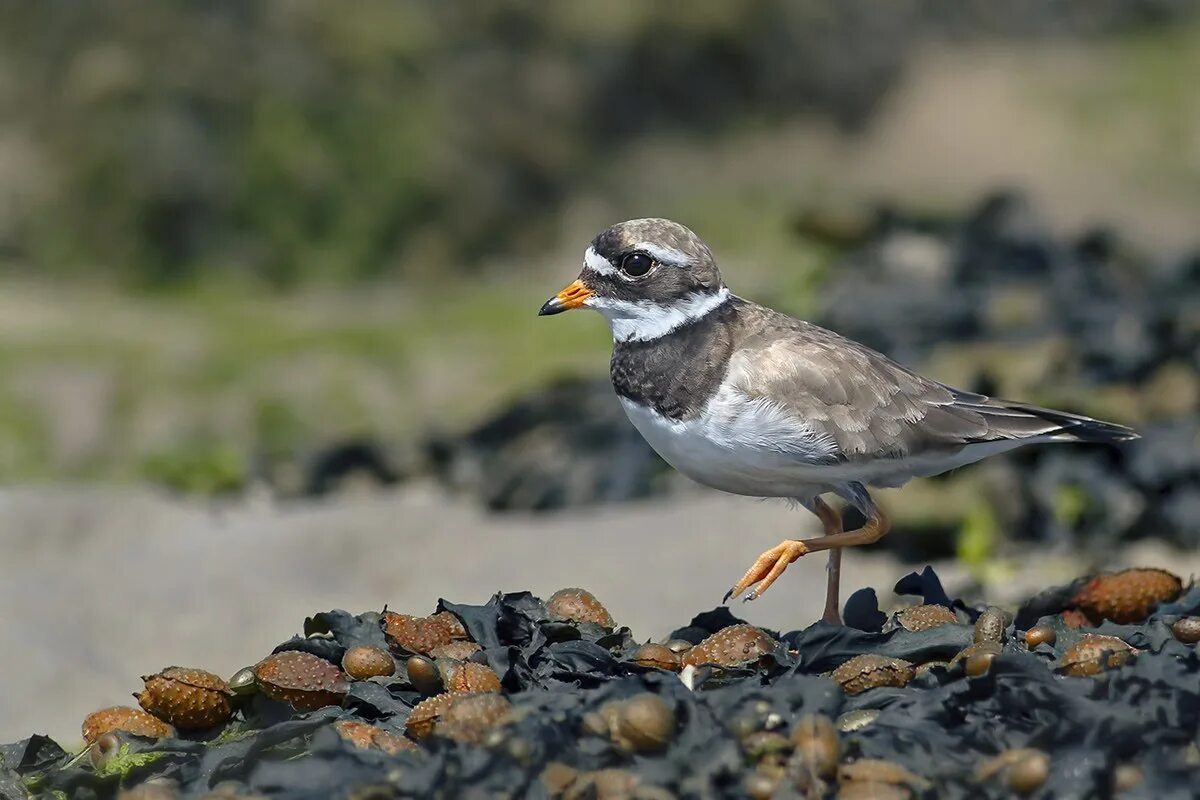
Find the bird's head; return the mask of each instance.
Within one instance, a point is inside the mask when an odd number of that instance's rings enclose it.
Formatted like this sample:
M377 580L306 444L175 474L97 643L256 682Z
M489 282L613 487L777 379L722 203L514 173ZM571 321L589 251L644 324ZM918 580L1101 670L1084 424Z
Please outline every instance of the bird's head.
M548 315L582 307L595 309L606 317L617 340L652 339L704 315L730 297L710 250L696 234L684 226L666 219L648 218L627 221L608 228L595 238L585 252L582 270L578 278L543 305L538 314Z

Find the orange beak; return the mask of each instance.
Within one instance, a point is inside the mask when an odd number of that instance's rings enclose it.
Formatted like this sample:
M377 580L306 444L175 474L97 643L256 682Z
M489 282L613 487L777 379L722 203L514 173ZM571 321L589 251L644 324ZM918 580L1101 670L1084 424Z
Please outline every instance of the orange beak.
M543 304L539 311L539 316L552 315L583 306L587 299L592 296L592 291L585 286L581 281L577 279Z

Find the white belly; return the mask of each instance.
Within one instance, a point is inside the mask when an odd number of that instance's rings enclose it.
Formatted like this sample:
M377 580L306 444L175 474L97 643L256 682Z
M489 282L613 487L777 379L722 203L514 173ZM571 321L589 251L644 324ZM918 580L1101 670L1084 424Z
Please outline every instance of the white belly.
M625 398L620 398L628 418L652 447L673 467L698 482L730 493L766 497L804 497L829 490L827 462L834 450L833 442L825 440L801 421L777 407L759 400L751 400L732 390L722 389L699 415L686 421L670 420Z
M699 483L731 493L763 497L808 498L854 482L877 486L899 487L913 477L931 476L1025 444L1051 439L1004 440L972 444L955 451L911 455L905 459L888 458L838 462L835 442L785 410L760 399L750 400L735 390L722 388L700 415L685 421L673 421L624 398L619 398L629 419L645 439L670 465Z

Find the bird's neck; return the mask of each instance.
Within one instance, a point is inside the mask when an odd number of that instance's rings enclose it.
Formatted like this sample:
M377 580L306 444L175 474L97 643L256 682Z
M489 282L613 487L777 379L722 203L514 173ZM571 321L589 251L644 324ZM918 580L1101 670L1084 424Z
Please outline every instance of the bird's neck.
M644 300L637 301L614 299L595 301L589 304L600 312L609 323L615 343L646 341L654 340L701 321L726 304L732 297L728 289L723 286L712 292L694 292L668 304Z
M685 419L701 411L724 378L734 345L737 303L727 298L707 313L685 322L654 338L615 340L610 368L614 388L619 396L649 407L661 416L677 420Z

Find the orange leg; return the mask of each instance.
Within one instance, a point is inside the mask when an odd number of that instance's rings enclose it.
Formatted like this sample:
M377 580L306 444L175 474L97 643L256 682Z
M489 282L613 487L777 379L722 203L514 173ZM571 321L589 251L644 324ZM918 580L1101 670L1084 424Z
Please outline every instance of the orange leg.
M744 600L752 600L762 595L793 561L810 552L830 550L837 554L841 548L873 543L887 533L890 528L890 521L877 509L872 509L866 523L860 528L852 531L830 532L820 538L801 540L785 540L762 554L724 598L742 593L755 584L759 584L745 595ZM829 616L830 601L836 616L837 612L837 585L835 581L834 559L831 553L830 579L827 588L827 602L826 615ZM817 511L827 531L832 530L830 523L836 513L822 502L817 508L826 507L828 512ZM840 572L840 555L835 565Z

